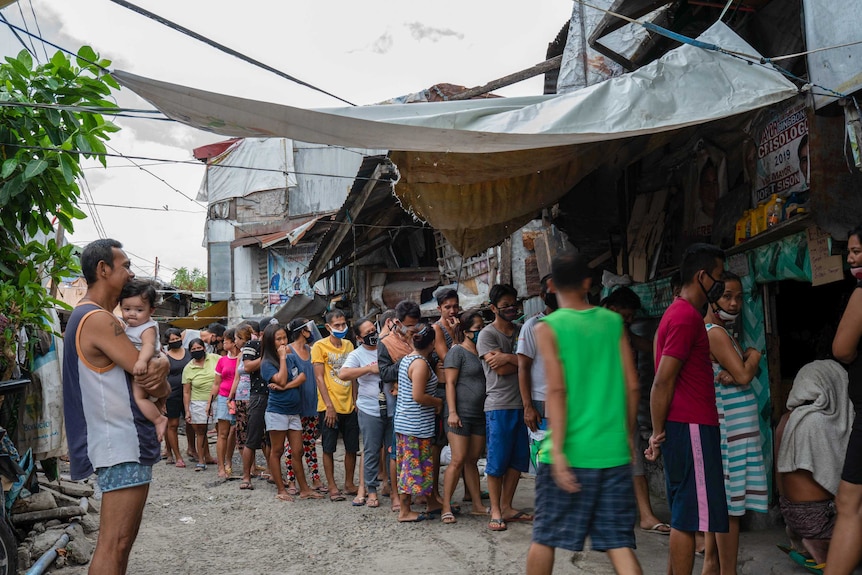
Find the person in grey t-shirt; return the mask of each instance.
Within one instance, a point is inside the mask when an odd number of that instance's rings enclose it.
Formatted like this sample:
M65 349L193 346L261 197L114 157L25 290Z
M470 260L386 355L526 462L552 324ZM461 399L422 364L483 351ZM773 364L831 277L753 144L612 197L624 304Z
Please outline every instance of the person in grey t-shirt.
M505 531L507 521L532 521L532 516L512 508L512 501L521 473L528 471L529 453L527 428L524 422L523 406L519 387L515 349L518 336L518 328L513 322L520 314L516 291L510 284L496 284L489 291L490 308L495 314L495 320L481 331L478 337L477 348L486 378L486 398L484 407L486 420L488 489L491 508L491 518L488 526L491 531Z
M544 365L536 344L534 332L537 322L544 317L557 309L556 293L549 291L548 281L552 276L548 274L541 279L541 296L546 305L543 311L527 320L520 331L517 348L519 386L524 409L524 421L528 428L533 431L537 430L545 418L545 397L546 387Z

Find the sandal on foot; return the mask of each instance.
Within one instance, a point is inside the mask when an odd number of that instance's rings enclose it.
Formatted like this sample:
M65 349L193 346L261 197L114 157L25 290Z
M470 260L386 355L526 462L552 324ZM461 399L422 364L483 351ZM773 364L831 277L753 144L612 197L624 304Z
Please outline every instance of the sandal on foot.
M310 493L304 495L300 494L300 499L305 500L316 500L323 499L323 495L317 492L312 490Z
M517 513L510 517L504 519L505 522L533 522L533 516L523 511L518 511Z
M339 492L335 493L331 493L329 496L330 501L333 502L338 502L345 501L346 499L344 495L343 495Z
M175 463L175 467L180 468L186 468L186 462L185 464L184 460L179 460Z
M378 498L368 498L367 501L367 507L372 508L378 508L380 503Z
M254 490L254 488L253 484L249 481L244 481L240 483L239 488L241 490Z
M296 496L299 492L298 492L297 488L292 486L286 489L287 493L292 496Z
M457 522L457 521L453 513L449 512L441 514L441 522L445 524L453 524Z
M206 464L199 463L195 465L195 471L197 472L201 471L205 471L207 468Z
M666 523L660 522L649 528L645 528L641 527L641 531L663 535L670 535L670 526Z
M355 507L363 506L365 505L367 500L366 497L358 496L352 500L352 506L357 506Z
M280 501L287 502L292 502L294 501L293 497L285 493L286 494L276 494L274 497Z
M507 525L503 519L491 519L488 524L488 529L492 531L503 531L507 530Z

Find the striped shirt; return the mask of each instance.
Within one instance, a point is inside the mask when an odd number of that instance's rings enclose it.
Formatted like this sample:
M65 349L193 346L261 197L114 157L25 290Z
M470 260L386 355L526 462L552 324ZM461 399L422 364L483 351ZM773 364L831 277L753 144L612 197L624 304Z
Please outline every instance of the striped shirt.
M408 374L409 366L416 360L428 361L418 355L412 354L401 359L398 375L398 392L396 398L396 406L394 420L394 432L402 434L422 438L430 438L435 436L435 407L418 404L413 398L413 383ZM429 363L428 368L430 375L425 387L426 394L433 396L439 381Z
M146 465L153 465L160 460L160 446L154 427L139 410L133 395L131 378L121 367L114 363L102 368L91 365L79 351L81 326L94 313L109 313L96 304L83 304L76 307L68 322L64 338L65 344L62 375L65 424L73 480L85 479L97 469L109 467L122 463L137 462Z

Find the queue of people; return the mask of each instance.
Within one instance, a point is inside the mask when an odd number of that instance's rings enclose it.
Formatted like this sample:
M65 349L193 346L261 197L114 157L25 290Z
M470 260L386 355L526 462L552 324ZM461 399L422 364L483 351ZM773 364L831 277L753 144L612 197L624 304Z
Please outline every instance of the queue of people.
M344 313L334 309L324 316L328 336L313 339L314 322L299 317L286 326L271 318L208 331L210 342L170 329L165 334L165 354L151 352L150 336L141 334L141 347L89 344L67 350L67 367L79 384L65 378L73 478L97 470L108 510L116 506L112 492L149 485L154 445L139 431L149 426L155 439L164 433L168 463L184 468L186 458L195 458L195 472L216 464L220 478L230 478L235 445L242 447L242 490L254 489L255 474L274 483L276 500L325 499L375 507L387 493L398 522L416 523L438 517L445 524L454 524L462 510L452 497L462 477L471 514L487 517L489 531L505 531L511 522L533 522L533 540L527 558L528 574L552 573L556 547L580 552L589 536L592 549L606 551L617 573L640 573L633 536L639 512L642 530L670 536L668 571L675 575L692 573L698 531L705 534L704 574L736 574L740 517L748 511L765 513L769 495L759 433L757 403L749 384L757 373L762 351L742 348L728 327L742 312L742 281L725 268L724 252L708 244L688 247L680 265L680 292L661 319L653 343L632 333L629 326L640 301L629 291L620 291L601 306L591 306L592 271L581 256L563 253L554 259L550 276L542 279L543 313L520 326L517 293L511 285L494 285L489 292L491 323L478 312L460 312L457 292L444 290L438 297L441 320L427 323L416 302L404 301L376 319L360 319L350 326ZM862 556L862 495L858 452L862 441L859 410L851 425L849 407L860 406L858 348L862 339L862 290L852 294L832 345L834 360L800 370L776 441L777 483L789 532L807 568L849 574ZM80 410L89 369L121 369L135 376L127 398L102 398L132 408L136 449L147 457L132 466L109 458L91 462L88 443L112 440L79 433L93 416ZM99 311L125 293L129 300L124 311L129 327L146 326L154 298L135 284L120 244L106 240L82 255L90 295L70 324L74 334L92 314L87 330L118 331ZM671 520L666 524L656 518L631 467L638 444L638 412L643 406L634 353L652 349L656 369L649 395L652 431L643 453L647 461L662 458ZM529 431L548 430L538 445L535 514L513 507L517 485L530 463ZM862 288L862 228L851 232L849 263ZM334 456L339 436L344 446L343 489L336 482ZM485 453L489 506L484 505L476 461ZM189 438L185 459L176 437L179 417L185 416ZM440 489L440 451L448 442L452 457ZM121 561L128 550L108 550L101 540L96 554ZM212 422L217 430L216 460L211 458L206 434ZM317 472L317 435L323 448L325 485ZM263 449L267 466L256 466L255 450ZM287 445L290 449L285 477L281 460ZM112 542L125 536L120 526ZM846 397L831 388L845 386ZM156 415L144 401L160 407ZM810 446L821 446L814 458Z

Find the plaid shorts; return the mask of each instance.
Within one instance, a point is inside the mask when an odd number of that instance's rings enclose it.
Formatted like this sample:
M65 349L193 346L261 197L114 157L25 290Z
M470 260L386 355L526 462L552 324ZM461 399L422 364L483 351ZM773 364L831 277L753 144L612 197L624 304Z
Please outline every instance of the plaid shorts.
M535 512L533 526L533 542L556 548L561 548L577 552L583 550L586 537L590 537L592 550L603 551L622 548L636 548L634 530L637 509L633 488L631 466L627 465L605 469L572 468L582 489L576 493L569 493L560 489L552 478L550 465L540 463L536 480Z
M152 482L152 466L144 465L137 462L128 462L96 469L99 486L102 492L106 492L148 484Z

